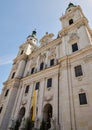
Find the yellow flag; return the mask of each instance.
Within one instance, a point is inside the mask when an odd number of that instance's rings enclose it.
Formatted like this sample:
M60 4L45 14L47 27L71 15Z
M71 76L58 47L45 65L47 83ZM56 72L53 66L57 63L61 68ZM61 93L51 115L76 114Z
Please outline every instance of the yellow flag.
M32 120L33 122L35 119L36 109L36 105L37 93L35 89L34 92L32 102L33 109Z

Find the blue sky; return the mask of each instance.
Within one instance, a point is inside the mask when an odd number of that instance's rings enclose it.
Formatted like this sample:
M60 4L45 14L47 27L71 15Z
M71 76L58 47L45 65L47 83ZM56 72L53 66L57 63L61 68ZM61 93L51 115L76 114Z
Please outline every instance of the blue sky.
M8 76L12 66L12 61L16 56L18 52L18 47L24 42L25 42L27 36L35 29L37 30L37 32L38 40L42 39L41 38L46 32L53 33L57 36L58 31L61 30L61 24L59 20L60 16L62 16L62 12L64 14L69 2L73 2L74 4L79 5L81 6L86 17L88 18L90 27L92 27L92 14L91 16L92 8L92 0L49 0L0 0L0 93L3 86L2 83L7 80Z

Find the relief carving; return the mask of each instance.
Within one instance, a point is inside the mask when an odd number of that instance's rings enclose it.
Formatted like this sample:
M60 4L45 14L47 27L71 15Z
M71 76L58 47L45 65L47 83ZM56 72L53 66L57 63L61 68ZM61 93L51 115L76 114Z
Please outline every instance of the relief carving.
M78 40L79 39L79 35L78 37L77 33L71 33L69 39L69 43L70 43L75 40Z
M49 101L53 99L53 95L47 95L44 97L44 101Z

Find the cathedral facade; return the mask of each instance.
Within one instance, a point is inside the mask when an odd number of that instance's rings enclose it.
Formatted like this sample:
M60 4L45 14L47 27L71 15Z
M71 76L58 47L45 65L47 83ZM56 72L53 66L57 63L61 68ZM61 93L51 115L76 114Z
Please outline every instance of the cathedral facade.
M58 37L54 39L54 34L48 32L44 35L40 41L40 47L37 46L37 42L36 31L33 31L31 35L29 35L24 43L19 47L19 51L16 57L13 61L13 63L11 71L7 81L4 82L4 86L0 98L0 130L92 130L92 31L88 25L88 21L79 5L77 6L72 3L70 3L63 16L60 19L62 25L62 29L58 33Z

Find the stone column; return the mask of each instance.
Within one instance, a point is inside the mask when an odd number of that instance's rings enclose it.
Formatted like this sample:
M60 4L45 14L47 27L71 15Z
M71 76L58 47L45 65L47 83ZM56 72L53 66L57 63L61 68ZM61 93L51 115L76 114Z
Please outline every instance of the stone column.
M58 92L58 72L53 78L53 85L54 89L53 87L54 91L54 99L53 112L53 119L55 119L56 126L58 126L58 115L59 117L58 112L58 95L59 97Z
M38 72L39 69L39 65L40 55L38 55L37 59L37 63L36 68Z
M45 79L42 79L40 85L39 95L38 102L38 118L40 122L42 121L43 111L43 107L44 97L45 83Z
M25 118L28 118L30 116L30 112L31 108L30 108L32 101L33 89L33 84L31 84L29 93L28 94L28 99L29 99L27 103L27 107L26 105L27 110L25 114Z
M57 45L56 48L56 59L60 58L59 57L59 45Z
M45 63L48 68L48 61L49 51L47 50Z
M21 104L22 98L23 97L24 86L22 86L22 84L20 85L20 87L19 87L19 91L18 91L17 98L16 98L15 105L14 105L13 116L15 119L17 119L18 113L19 112L20 104ZM22 87L21 87L22 86Z

